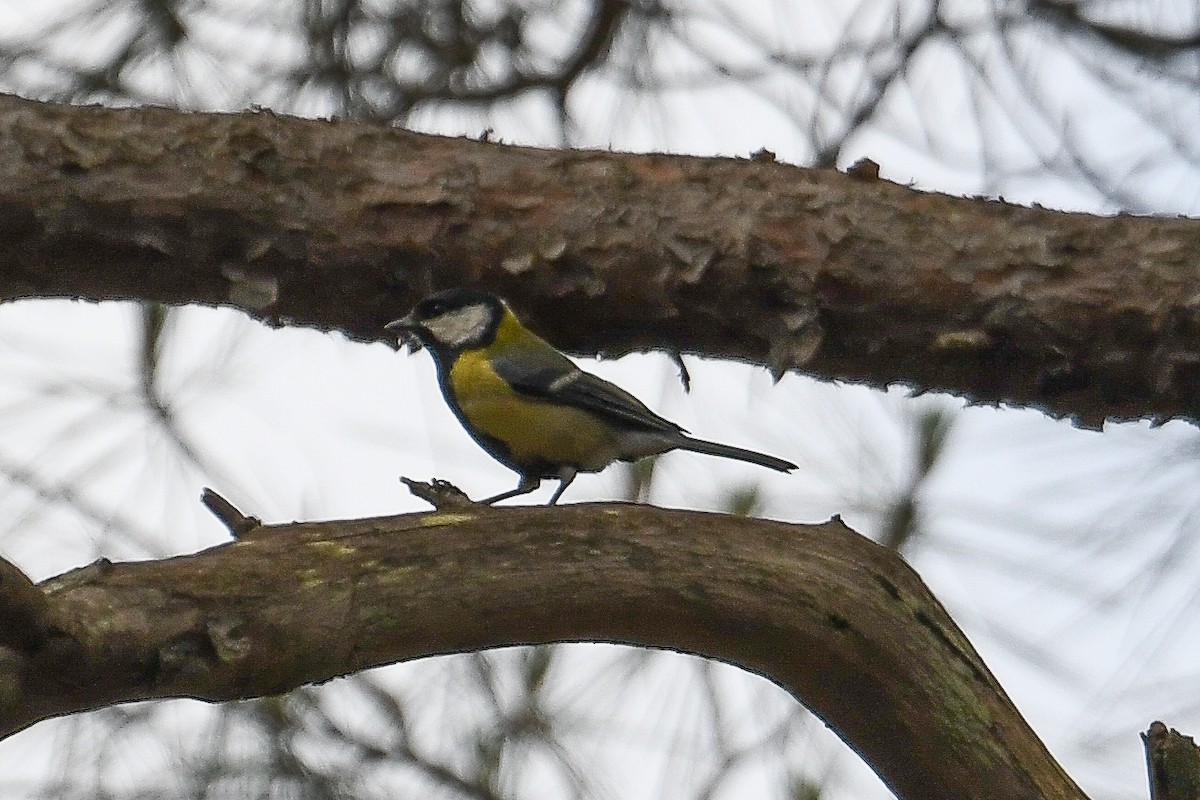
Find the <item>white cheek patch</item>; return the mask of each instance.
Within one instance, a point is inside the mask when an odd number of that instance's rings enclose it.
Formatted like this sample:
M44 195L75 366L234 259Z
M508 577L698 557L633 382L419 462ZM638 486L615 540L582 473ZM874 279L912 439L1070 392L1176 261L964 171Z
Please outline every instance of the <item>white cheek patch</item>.
M451 348L463 347L483 334L490 320L491 313L487 305L475 304L451 311L429 320L423 323L437 341Z

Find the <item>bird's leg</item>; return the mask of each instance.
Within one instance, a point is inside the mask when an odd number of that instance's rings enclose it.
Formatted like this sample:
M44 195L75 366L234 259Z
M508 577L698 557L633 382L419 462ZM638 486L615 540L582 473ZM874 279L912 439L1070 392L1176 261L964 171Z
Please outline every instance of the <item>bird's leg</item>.
M536 490L540 485L542 479L523 476L515 489L501 493L492 497L479 501L482 505L491 505L499 501L526 494Z
M563 467L560 471L558 476L560 484L547 505L555 505L565 490L573 481L577 474L577 470L572 467Z

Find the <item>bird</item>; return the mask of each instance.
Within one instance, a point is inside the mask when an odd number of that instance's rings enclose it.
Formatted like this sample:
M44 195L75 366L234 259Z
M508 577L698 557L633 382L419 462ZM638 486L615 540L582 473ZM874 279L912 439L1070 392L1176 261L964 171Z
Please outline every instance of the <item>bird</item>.
M677 449L739 460L787 473L797 466L783 459L749 450L690 437L684 429L655 413L634 396L614 384L579 368L573 361L528 328L516 316L507 302L492 293L469 288L453 288L434 293L419 301L406 316L388 323L384 329L398 337L399 344L423 345L433 356L444 400L469 434L486 452L521 476L517 487L479 502L488 505L537 490L544 478L560 481L548 505L554 505L579 473L600 471L615 461L631 461Z

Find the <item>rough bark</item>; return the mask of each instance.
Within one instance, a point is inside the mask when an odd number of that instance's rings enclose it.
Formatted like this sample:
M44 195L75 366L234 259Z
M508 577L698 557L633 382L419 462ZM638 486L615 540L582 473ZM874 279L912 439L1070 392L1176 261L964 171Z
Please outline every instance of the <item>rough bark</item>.
M190 556L154 562L97 565L44 582L44 634L29 638L7 631L0 667L0 730L11 733L41 719L128 700L169 697L223 700L270 694L381 664L434 654L525 643L587 640L625 643L699 653L763 674L806 703L868 761L900 797L927 800L1052 800L1083 797L1028 727L964 636L912 570L893 553L850 531L837 521L808 526L631 505L581 505L557 508L468 506L391 518L257 527L252 518L241 517L242 540ZM17 586L21 608L40 608Z
M1142 736L1146 754L1150 788L1150 800L1200 800L1200 753L1193 738L1170 728L1156 720Z
M156 109L71 108L0 97L0 297L140 298L175 303L233 304L266 321L339 329L360 340L383 337L381 326L432 286L477 283L507 294L548 338L572 351L617 353L654 348L733 358L826 378L947 390L980 402L1028 404L1096 426L1107 417L1200 417L1200 223L1186 219L1104 218L919 192L876 179L868 169L849 175L749 160L537 150L353 124L291 119L267 114L203 115Z

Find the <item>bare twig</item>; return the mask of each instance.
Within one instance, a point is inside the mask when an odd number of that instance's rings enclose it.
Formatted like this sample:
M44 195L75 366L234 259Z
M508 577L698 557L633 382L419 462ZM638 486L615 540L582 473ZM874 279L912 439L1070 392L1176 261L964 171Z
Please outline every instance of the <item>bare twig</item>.
M255 517L246 515L236 508L232 503L210 488L206 488L202 491L201 500L202 504L220 520L230 532L234 539L240 539L254 530L262 526L261 520Z

